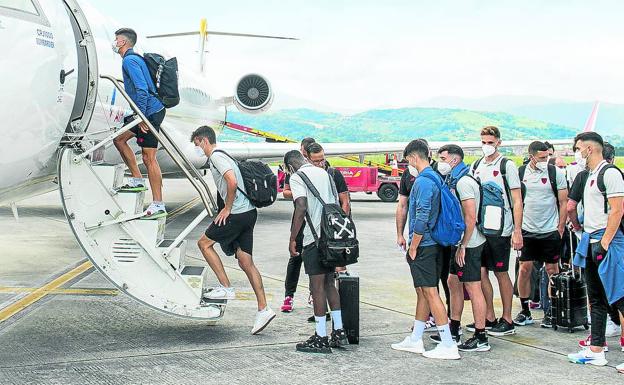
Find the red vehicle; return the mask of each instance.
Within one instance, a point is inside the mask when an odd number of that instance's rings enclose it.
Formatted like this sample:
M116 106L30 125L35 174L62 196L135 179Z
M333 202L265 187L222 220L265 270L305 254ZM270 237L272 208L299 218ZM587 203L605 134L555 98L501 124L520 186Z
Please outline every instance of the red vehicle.
M375 192L380 199L385 202L393 202L397 200L399 191L400 177L387 176L379 173L377 167L335 167L335 169L341 172L349 189L350 192L364 192L368 194Z

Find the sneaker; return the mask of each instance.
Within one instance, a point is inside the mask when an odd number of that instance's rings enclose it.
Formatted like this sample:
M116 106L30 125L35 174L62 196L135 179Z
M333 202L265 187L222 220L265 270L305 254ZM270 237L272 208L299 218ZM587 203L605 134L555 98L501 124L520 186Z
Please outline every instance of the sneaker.
M461 336L463 333L461 326L458 333L458 335L452 335L453 340L457 343L455 344L460 344L461 342ZM432 335L429 337L431 341L437 344L441 343L441 339L438 333L434 335Z
M425 353L424 345L422 339L414 342L411 337L412 336L407 336L402 342L390 345L393 350L405 351L420 354Z
M551 328L553 327L551 315L547 314L546 314L542 320L540 324L540 327L545 328Z
M265 310L257 312L256 317L253 328L251 332L252 336L258 334L268 326L268 325L276 316L275 312L271 308L267 307Z
M128 183L118 188L117 187L117 192L137 192L146 191L147 189L145 185L144 180L141 178L129 178Z
M613 337L618 336L621 334L621 330L620 326L616 325L610 318L607 322L606 326L605 337Z
M309 308L313 308L313 301L312 294L310 293L308 298L306 306Z
M485 330L489 331L490 330L498 323L498 319L494 318L496 319L494 321L490 321L486 319L485 324ZM466 325L466 329L471 332L475 332L475 323L471 323L471 324Z
M336 330L333 330L329 338L330 347L334 348L338 348L340 347L349 345L349 341L348 341L346 333L344 329L340 329Z
M488 332L488 334L495 336L500 336L511 335L515 334L515 328L513 323L508 323L505 319L501 318L497 324L491 328Z
M604 351L599 353L594 352L589 349L583 349L578 352L570 354L568 356L568 360L573 363L582 364L589 364L599 366L603 366L607 364L607 361L605 357Z
M307 319L307 322L311 323L315 323L316 322L314 314ZM331 315L330 313L326 313L326 321L331 321Z
M152 202L144 212L144 215L143 219L155 219L167 216L167 213L164 204L156 204Z
M296 351L310 353L320 353L325 354L332 353L332 350L330 346L328 337L320 337L315 332L307 341L300 343L296 344Z
M616 366L616 369L619 373L624 374L624 363L621 364Z
M429 317L429 318L425 323L425 328L424 332L437 332L437 330L435 320L433 317Z
M286 296L282 305L280 309L282 313L283 312L289 313L293 311L294 305L294 300L292 296Z
M450 347L447 347L439 343L434 349L423 352L423 356L428 358L437 359L452 360L456 360L461 358L459 354L458 347L454 345Z
M208 291L203 294L203 298L208 299L222 299L233 300L236 298L235 291L234 287L225 287L220 285L215 287Z
M487 337L485 341L480 341L475 335L464 342L458 345L458 351L475 352L482 352L489 351L491 348L487 339Z
M516 317L513 321L514 324L520 326L524 326L533 324L534 322L530 313L530 311L528 314L523 311L521 311Z
M582 340L579 341L578 346L582 348L589 348L589 347L591 344L591 333L586 339ZM608 352L609 351L608 346L606 340L605 343L603 347L603 351L606 352ZM624 351L624 346L622 350Z
M620 337L620 343L622 352L624 352L624 337ZM606 348L605 351L607 351Z

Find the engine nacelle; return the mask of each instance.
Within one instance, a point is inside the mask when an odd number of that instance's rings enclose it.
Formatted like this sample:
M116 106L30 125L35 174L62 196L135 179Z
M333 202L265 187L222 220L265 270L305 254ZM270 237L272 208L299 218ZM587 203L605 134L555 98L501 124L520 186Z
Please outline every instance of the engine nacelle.
M273 101L273 92L270 83L263 76L256 74L248 74L242 78L238 83L236 89L233 102L239 111L251 114L258 114L267 111L270 107Z

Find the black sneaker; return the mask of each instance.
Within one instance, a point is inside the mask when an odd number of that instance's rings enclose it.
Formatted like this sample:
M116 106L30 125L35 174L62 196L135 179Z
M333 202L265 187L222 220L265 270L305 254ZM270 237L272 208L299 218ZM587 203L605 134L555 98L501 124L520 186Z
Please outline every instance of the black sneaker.
M437 344L440 344L441 342L441 338L438 333L434 335L430 335L430 337L429 337L431 341ZM459 345L461 342L461 329L459 335L455 336L456 335L452 335L452 339Z
M486 319L485 324L485 330L490 330L498 323L498 319L495 318L494 321L490 321ZM475 332L475 323L471 323L471 324L466 325L466 329L471 332Z
M515 326L511 323L507 322L505 319L501 318L496 325L491 328L487 333L490 335L497 336L503 336L515 334Z
M476 335L467 340L463 343L458 345L458 350L468 352L479 352L490 351L491 347L486 337L485 341L480 341Z
M307 319L307 322L314 323L316 322L314 314ZM326 313L326 321L331 321L331 315L330 313Z
M533 320L530 312L526 313L525 311L521 311L516 317L513 321L514 324L518 326L523 326L530 325L534 323L534 320Z
M349 345L349 342L344 329L340 329L332 331L331 335L329 339L329 343L331 348L338 348L340 347Z
M543 328L553 328L552 317L550 314L546 314L543 319L540 325Z
M296 344L296 351L310 353L320 353L325 354L332 353L328 337L320 337L315 332L307 341L300 343Z

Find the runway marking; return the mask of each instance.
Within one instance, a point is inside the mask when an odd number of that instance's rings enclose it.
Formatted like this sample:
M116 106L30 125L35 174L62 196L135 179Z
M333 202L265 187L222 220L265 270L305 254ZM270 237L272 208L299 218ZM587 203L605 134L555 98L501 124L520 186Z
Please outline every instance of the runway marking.
M63 285L90 269L92 266L91 262L87 261L77 267L62 275L41 287L36 289L25 297L0 310L0 323L25 309L40 300L52 291L59 288Z
M50 294L73 295L87 295L110 296L114 296L119 294L119 290L115 289L82 288L57 288L59 289L47 290L45 295ZM41 288L17 287L10 287L0 286L0 293L31 293Z

